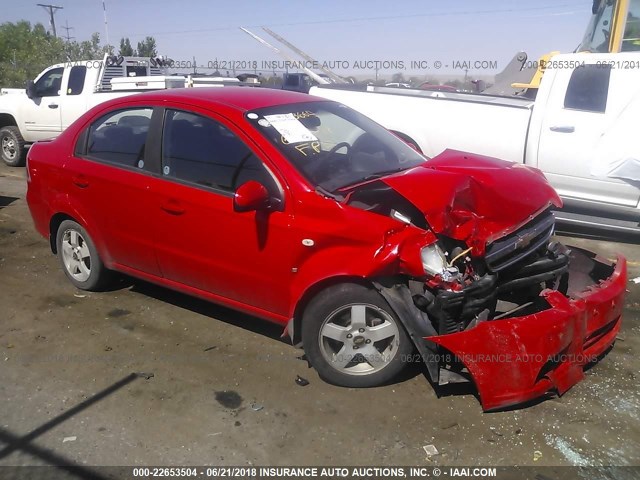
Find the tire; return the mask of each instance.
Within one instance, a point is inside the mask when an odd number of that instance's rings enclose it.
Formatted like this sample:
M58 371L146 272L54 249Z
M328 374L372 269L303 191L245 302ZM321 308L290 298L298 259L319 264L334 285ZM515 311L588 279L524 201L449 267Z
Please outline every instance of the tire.
M71 220L65 220L60 225L56 234L56 243L57 251L63 270L69 279L78 289L92 291L100 291L108 282L111 272L107 270L100 258L93 242L84 228L76 222Z
M375 290L356 284L341 284L325 289L313 298L304 312L302 322L302 339L305 352L310 362L325 381L340 386L362 388L379 386L393 380L407 365L406 359L413 351L413 346L399 319L381 295Z
M14 167L25 166L26 153L24 148L25 144L24 140L20 133L19 129L15 126L6 126L0 129L0 155L5 164Z

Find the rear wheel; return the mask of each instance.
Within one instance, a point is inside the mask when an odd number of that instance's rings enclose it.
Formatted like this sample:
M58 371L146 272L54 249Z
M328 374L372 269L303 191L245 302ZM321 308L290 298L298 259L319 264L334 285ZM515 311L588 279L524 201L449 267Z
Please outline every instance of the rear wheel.
M59 226L56 237L57 252L64 271L71 282L79 289L93 291L99 290L109 281L110 273L104 266L92 241L85 229L75 221L65 220Z
M405 368L407 356L412 353L413 347L400 321L384 299L375 290L356 284L340 284L324 290L313 299L304 312L302 324L302 338L305 352L309 360L321 377L330 383L350 387L373 387L389 382Z
M24 146L25 144L24 140L21 135L19 129L15 126L6 126L0 129L0 155L5 163L9 166L17 167L18 166L24 166L26 157Z

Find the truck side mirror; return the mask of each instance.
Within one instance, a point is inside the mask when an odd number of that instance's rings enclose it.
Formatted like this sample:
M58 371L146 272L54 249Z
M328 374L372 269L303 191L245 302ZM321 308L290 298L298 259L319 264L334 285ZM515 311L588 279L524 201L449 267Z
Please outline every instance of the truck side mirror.
M27 83L26 90L26 94L28 98L32 99L37 97L37 94L35 86L33 80L29 80Z

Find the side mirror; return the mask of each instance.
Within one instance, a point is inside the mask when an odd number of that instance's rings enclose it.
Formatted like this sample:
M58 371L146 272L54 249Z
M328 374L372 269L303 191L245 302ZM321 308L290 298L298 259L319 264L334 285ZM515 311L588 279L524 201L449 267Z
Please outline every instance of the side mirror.
M31 99L37 97L35 85L32 79L27 82L26 89L26 95Z
M268 191L261 183L251 180L239 186L235 193L233 201L234 211L239 212L248 212L252 211L265 210L270 207L270 196Z

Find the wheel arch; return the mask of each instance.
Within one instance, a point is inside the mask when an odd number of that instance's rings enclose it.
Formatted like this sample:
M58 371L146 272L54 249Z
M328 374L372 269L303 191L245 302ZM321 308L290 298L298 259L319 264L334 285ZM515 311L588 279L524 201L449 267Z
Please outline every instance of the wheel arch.
M57 250L56 240L57 232L62 222L66 220L70 220L75 222L81 225L82 223L77 219L65 213L55 213L51 218L49 224L49 241L51 250L54 255L58 253Z
M351 283L361 285L368 288L375 289L374 285L371 281L364 277L352 275L337 275L325 278L307 287L296 303L292 317L287 326L287 330L293 344L297 345L301 344L301 334L302 318L305 310L312 299L322 291L333 286L345 283Z
M49 237L50 247L53 254L57 254L56 235L61 223L66 220L74 221L87 231L102 261L109 267L112 263L108 250L102 240L98 226L88 221L85 217L75 210L70 212L65 209L58 209L56 213L52 215L49 221Z
M16 121L13 115L9 113L0 113L0 128L2 128L8 126L18 126Z

